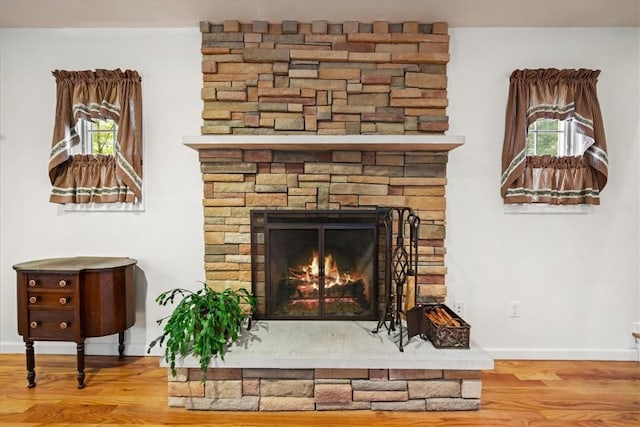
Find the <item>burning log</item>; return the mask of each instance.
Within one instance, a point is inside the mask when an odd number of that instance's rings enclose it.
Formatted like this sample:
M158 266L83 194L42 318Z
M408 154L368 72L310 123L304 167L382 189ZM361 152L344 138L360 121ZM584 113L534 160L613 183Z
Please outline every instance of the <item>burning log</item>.
M365 285L363 279L359 279L354 281L350 281L344 284L340 285L336 284L325 288L325 295L332 297L332 296L339 297L345 297L347 296L356 297L364 292Z
M295 306L308 305L315 301L315 305L325 304L325 313L330 312L329 306L337 307L336 313L342 313L346 312L357 313L370 305L367 282L358 274L354 274L349 270L340 271L337 263L330 254L324 257L324 264L320 265L320 257L314 252L308 264L304 265L287 267L286 274L281 277L276 294L277 305L283 304L288 307L283 309L287 314L297 313ZM323 302L319 301L321 293Z
M311 274L306 271L292 268L289 268L289 273L288 278L291 280L295 280L301 282L317 282L319 278L319 274Z

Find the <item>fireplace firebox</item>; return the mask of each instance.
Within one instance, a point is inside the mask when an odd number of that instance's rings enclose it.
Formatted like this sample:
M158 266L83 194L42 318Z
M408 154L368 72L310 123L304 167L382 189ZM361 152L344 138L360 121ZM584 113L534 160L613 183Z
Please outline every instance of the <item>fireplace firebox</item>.
M258 313L260 318L273 319L372 320L377 320L379 293L378 274L380 213L376 211L297 211L252 211L252 243L254 264L253 279L253 290L259 301Z

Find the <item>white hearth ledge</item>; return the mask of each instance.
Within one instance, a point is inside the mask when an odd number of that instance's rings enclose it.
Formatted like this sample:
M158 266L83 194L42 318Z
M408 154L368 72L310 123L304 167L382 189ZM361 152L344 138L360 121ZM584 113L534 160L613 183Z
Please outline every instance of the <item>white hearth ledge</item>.
M415 336L407 344L405 336L404 352L399 351L397 343L398 331L388 334L385 329L375 334L371 332L378 322L372 321L300 321L278 320L276 321L256 321L250 331L244 331L238 340L230 346L223 360L216 358L211 361L210 368L261 368L284 369L318 369L323 368L346 369L421 369L474 370L493 369L494 363L493 358L476 344L471 342L471 349L436 349L430 342ZM176 366L183 368L199 368L199 361L191 356L176 361ZM160 366L169 366L162 357Z
M328 150L341 151L384 151L393 152L450 151L464 144L465 140L464 136L432 135L342 135L338 136L320 135L201 135L199 136L185 136L181 139L183 144L195 150L212 149L276 150L287 151L324 151Z

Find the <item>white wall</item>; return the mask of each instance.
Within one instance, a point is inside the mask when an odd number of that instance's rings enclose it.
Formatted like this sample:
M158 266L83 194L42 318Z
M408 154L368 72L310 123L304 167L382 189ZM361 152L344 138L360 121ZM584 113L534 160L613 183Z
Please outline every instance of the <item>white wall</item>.
M632 359L631 323L640 319L640 258L638 144L640 46L638 29L450 29L452 60L449 65L450 135L466 135L467 143L449 156L447 261L450 301L465 301L465 317L472 323L472 339L501 357ZM203 277L202 189L196 153L180 144L181 135L199 135L201 105L200 36L197 29L71 30L0 30L0 290L0 352L23 352L23 345L16 328L14 264L31 259L79 255L130 256L139 260L138 321L131 331L128 354L143 354L147 343L160 332L154 321L168 312L152 302L159 292L178 285L194 288ZM609 145L610 169L609 184L602 195L602 205L589 215L504 215L499 194L500 159L509 73L523 67L582 67L602 69L598 88ZM55 84L50 72L55 69L117 68L134 68L142 74L144 91L146 211L141 213L65 213L48 201L47 165L55 104ZM89 339L87 353L115 354L115 337ZM37 352L74 352L74 344L37 342ZM515 320L507 316L508 300L521 301L521 316Z
M128 256L138 260L137 321L129 334L129 354L144 354L146 344L160 333L154 321L168 311L161 310L153 300L159 292L176 286L197 287L196 281L203 279L202 187L197 152L180 144L182 135L199 135L201 107L200 32L195 29L3 30L0 36L0 99L1 207L0 285L2 289L0 343L2 352L22 351L23 345L16 331L15 274L11 267L16 263L33 259L81 255ZM140 72L143 82L145 212L65 213L58 206L48 202L49 186L47 166L55 112L55 82L50 71L57 69L79 70L96 68L130 68ZM115 336L88 340L87 352L115 354L116 346L103 344L117 342ZM57 344L50 346L52 351L75 351L75 344ZM40 352L48 350L46 344L37 342L36 349Z
M466 145L450 154L447 193L448 203L447 250L449 301L465 301L465 315L472 325L472 337L499 357L566 358L635 358L631 324L640 319L639 248L639 191L638 158L640 107L638 95L640 77L639 58L640 52L639 33L637 29L451 29L451 50L452 58L448 68L451 134L466 135ZM585 215L520 215L503 213L499 185L506 102L510 73L516 68L600 68L598 90L609 150L609 182L594 213ZM521 315L517 319L508 317L508 305L511 300L521 301Z

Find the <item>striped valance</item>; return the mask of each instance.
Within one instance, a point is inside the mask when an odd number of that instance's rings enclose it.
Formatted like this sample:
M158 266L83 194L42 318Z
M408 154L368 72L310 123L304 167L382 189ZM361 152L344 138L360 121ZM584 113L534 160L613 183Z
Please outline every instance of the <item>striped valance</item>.
M61 165L61 170L52 186L51 198L61 203L71 203L66 201L71 199L75 203L100 203L131 202L135 201L135 194L117 178L116 158L111 155L102 155L98 156L88 155L74 155L66 162Z
M522 185L514 186L507 189L506 198L511 203L541 203L554 205L563 204L571 205L580 204L598 204L599 190L594 170L590 167L584 157L565 157L537 156L535 157L526 157L524 164L524 170L521 181Z

